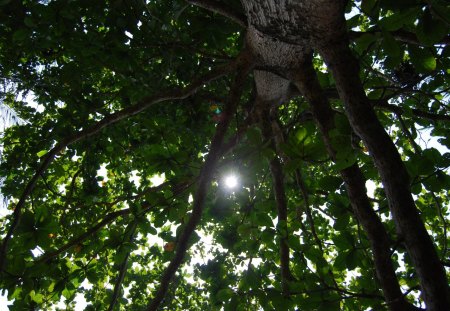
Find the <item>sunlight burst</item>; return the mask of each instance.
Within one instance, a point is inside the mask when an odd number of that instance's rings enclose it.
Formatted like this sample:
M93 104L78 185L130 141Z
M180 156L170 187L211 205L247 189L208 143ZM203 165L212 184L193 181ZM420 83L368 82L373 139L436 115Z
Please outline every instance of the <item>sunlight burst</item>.
M227 176L224 181L226 186L226 187L231 189L236 187L238 183L238 180L236 176L234 175L229 175L231 176Z

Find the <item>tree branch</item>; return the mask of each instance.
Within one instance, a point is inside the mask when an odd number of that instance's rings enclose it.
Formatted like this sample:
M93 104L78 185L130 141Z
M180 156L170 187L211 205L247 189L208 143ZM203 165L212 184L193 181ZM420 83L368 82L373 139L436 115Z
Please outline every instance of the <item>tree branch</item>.
M232 8L218 1L214 0L187 0L185 1L191 4L200 7L212 12L216 13L225 17L245 28L247 27L247 20L245 15L239 12L237 12Z
M415 34L404 30L399 30L391 32L391 35L397 40L405 43L417 45L424 45L419 40ZM349 31L349 36L350 40L354 40L357 39L366 34L374 34L381 33L381 31L372 30L370 31L361 32L357 31ZM443 45L450 45L450 36L448 35L447 35L439 42L436 44Z
M409 304L403 297L390 256L389 247L389 237L381 221L373 210L367 195L364 176L357 164L354 164L339 171L345 183L351 204L355 213L363 227L369 239L373 253L375 268L387 303L390 304L390 309L395 310L402 307L407 308ZM317 76L312 64L311 60L306 60L301 69L291 73L292 80L309 103L311 110L320 130L327 150L333 160L336 161L336 153L334 143L329 133L335 128L334 118L335 114L330 105L326 95L319 83ZM347 144L351 144L349 136Z
M95 233L106 225L110 223L120 216L124 216L129 214L133 212L130 208L108 213L98 224L94 226L89 229L84 233L77 237L73 239L52 253L44 254L35 261L35 263L47 262L50 259L55 257L74 246L80 243ZM160 190L169 184L169 182L166 182L156 187L151 187L140 193L132 197L128 197L124 199L136 199L141 197L146 194ZM171 198L177 197L181 193L192 184L183 182L174 186L173 194ZM139 211L138 216L142 215L148 212L154 205L147 202L143 202L141 206L141 210ZM111 206L121 201L122 200L117 200L113 202L112 201Z
M415 116L431 120L432 121L441 121L450 122L450 115L437 114L428 112L413 108L414 109L410 109ZM372 100L371 103L374 107L376 107L384 109L390 111L394 113L398 116L404 114L404 109L398 106L391 104L388 103L387 100L382 99L380 100Z
M153 299L146 310L150 311L156 311L163 300L167 292L172 279L182 262L189 246L189 240L197 225L201 219L208 189L214 174L214 170L219 159L222 145L225 135L235 111L244 87L244 83L250 66L250 61L240 64L239 69L232 88L229 101L225 107L223 113L223 118L218 125L210 146L210 150L200 174L199 183L197 190L194 196L192 214L179 237L175 251L175 255L161 277L160 285Z
M35 173L26 186L14 210L12 222L2 242L0 249L0 272L4 269L9 241L11 238L20 221L22 209L26 200L33 190L36 185L38 178L42 175L58 154L62 151L69 145L94 135L104 128L128 117L135 115L156 104L164 101L185 99L196 92L200 88L207 83L219 78L233 71L244 62L248 62L246 53L242 53L234 60L226 65L217 68L212 70L203 76L195 80L189 85L182 89L169 90L152 96L148 96L144 98L136 104L114 113L106 117L100 121L73 135L64 139L58 143L50 150L41 163Z
M420 282L425 303L430 310L450 310L450 298L448 281L431 238L419 214L411 193L409 175L398 151L394 143L380 122L366 94L360 78L360 68L359 63L349 47L347 32L343 10L343 1L329 1L326 13L313 16L313 12L304 12L308 19L306 23L316 31L316 37L321 40L312 40L312 44L323 58L333 76L351 126L368 148L381 178L397 232L404 237L407 250L417 273ZM330 30L329 25L335 25L333 31L323 31L323 29Z
M128 261L131 251L131 249L126 255L123 261L120 266L119 271L115 285L110 305L109 306L108 311L112 311L113 310L119 296L120 295L121 285L125 276L126 271L127 269ZM128 242L132 242L133 241L137 225L137 220L135 219L132 224L131 231L128 241Z
M124 216L129 214L133 211L131 209L127 208L107 214L98 224L92 227L84 233L73 239L55 251L47 254L44 254L35 261L35 264L44 263L64 252L74 246L80 243L89 237L97 232L106 225L110 223L120 216Z

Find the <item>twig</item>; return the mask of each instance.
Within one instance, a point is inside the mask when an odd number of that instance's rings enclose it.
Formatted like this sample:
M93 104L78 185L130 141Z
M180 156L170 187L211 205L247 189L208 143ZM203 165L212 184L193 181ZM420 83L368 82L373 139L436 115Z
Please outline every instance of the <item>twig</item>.
M245 28L247 27L247 21L245 15L236 11L230 7L220 2L213 0L187 0L185 1L191 4L200 7L228 18L232 21L236 23Z

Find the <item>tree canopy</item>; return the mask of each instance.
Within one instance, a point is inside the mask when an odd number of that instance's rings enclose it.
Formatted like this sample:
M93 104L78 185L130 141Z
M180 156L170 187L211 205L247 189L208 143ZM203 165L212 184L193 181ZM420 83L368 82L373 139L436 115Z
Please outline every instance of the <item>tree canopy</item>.
M0 288L12 302L10 310L50 310L63 300L68 311L74 309L77 297L84 296L87 310L418 310L450 310L449 206L450 124L449 108L450 70L450 6L446 0L364 0L360 1L304 0L127 0L0 0L0 78L4 87L0 95L3 110L12 111L23 121L3 132L0 174L4 179L1 191L8 199L6 216L0 219ZM232 176L237 179L227 187L226 178Z

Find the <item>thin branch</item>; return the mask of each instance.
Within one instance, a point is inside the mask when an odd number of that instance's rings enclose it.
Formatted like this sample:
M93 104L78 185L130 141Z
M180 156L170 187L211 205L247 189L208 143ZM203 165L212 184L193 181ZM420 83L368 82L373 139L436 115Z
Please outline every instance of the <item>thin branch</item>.
M403 115L405 112L403 108L393 104L389 104L388 100L394 96L392 95L387 98L378 99L374 100L371 100L371 105L375 108L379 108L390 111L398 115ZM416 108L412 108L411 111L414 116L421 118L427 119L433 121L439 121L450 122L450 115L438 114L424 111ZM339 95L336 89L326 89L324 91L327 97L334 99L339 98ZM397 95L405 90L402 89L394 95Z
M284 176L281 164L276 154L270 161L269 165L272 178L273 188L277 209L280 253L280 265L282 285L282 292L284 296L289 296L289 283L293 278L292 274L289 267L290 261L290 250L287 241L288 241L287 220L287 202L284 185ZM256 112L258 116L262 133L265 140L269 141L270 148L276 153L276 142L275 134L273 131L268 108L274 105L257 98L255 105Z
M222 145L225 135L235 111L243 90L245 80L249 71L250 61L240 65L234 84L231 90L230 99L223 112L223 118L218 125L210 146L210 150L200 174L199 183L194 199L192 213L182 232L177 240L175 255L161 277L160 285L153 299L146 310L150 311L156 311L163 300L168 290L171 281L182 262L189 246L189 240L197 225L201 219L208 189L214 174L214 170L219 159Z
M441 121L450 122L450 115L445 115L432 113L413 108L412 110L411 108L412 113L417 117L428 119L432 121ZM378 107L392 112L396 114L396 115L400 115L404 114L404 109L398 106L391 104L389 104L386 100L382 99L380 100L375 100L371 101L371 102L374 107Z
M119 296L121 288L122 283L125 276L128 264L128 261L131 251L132 250L128 251L123 261L120 266L119 271L119 273L115 284L113 294L110 305L109 306L108 311L112 311L113 310ZM129 237L128 242L132 242L133 241L137 225L137 219L135 219L132 224L131 227L131 232Z
M423 45L425 44L421 43L415 34L404 30L399 30L391 32L391 35L397 40L405 43L417 45ZM349 34L350 40L353 40L357 39L366 34L371 34L376 35L377 33L381 33L381 31L378 31L375 30L371 31L367 31L363 32L355 31L350 31ZM443 40L435 44L442 45L450 45L450 36L448 35L441 39Z
M127 208L107 214L98 224L92 227L84 233L73 239L55 251L47 254L44 254L35 261L36 264L46 262L64 252L74 246L80 243L89 237L97 232L106 225L110 223L120 216L124 216L129 214L133 211L131 209Z
M22 209L26 200L33 190L39 178L44 172L59 153L65 149L69 145L94 135L104 128L128 117L135 115L156 104L165 101L185 99L196 92L200 88L207 83L219 78L233 71L244 62L246 62L248 57L246 53L243 53L234 60L228 64L212 70L203 76L195 80L189 85L182 89L174 89L151 96L147 96L136 104L112 114L106 117L100 121L75 134L64 139L53 147L44 158L37 170L26 186L14 210L12 222L2 242L0 250L0 271L2 271L6 262L6 257L9 240L10 240L20 221Z
M367 191L365 185L365 177L356 163L346 168L340 170L340 174L345 183L350 201L354 211L359 221L362 225L369 239L373 253L374 262L378 278L386 300L388 304L395 302L395 306L390 304L390 309L394 310L408 304L406 300L397 300L402 294L389 253L389 237L381 221L373 210L367 195ZM303 70L292 73L292 80L310 104L312 112L320 130L327 150L333 160L336 160L336 153L330 133L335 127L334 118L335 112L332 110L326 95L319 83L316 72L312 65L312 61L308 60L303 65ZM351 143L349 138L347 144Z
M439 201L437 197L434 192L430 191L436 206L439 214L439 218L440 218L443 224L443 241L442 258L446 258L448 249L447 244L447 222L442 212L442 206Z
M421 151L420 148L416 142L415 142L413 137L407 126L404 121L401 115L402 114L397 114L397 117L400 123L402 130L406 136L414 150L414 151L416 154L420 154Z
M241 13L236 11L232 8L218 1L212 0L187 0L185 1L191 4L200 7L228 18L232 21L245 28L247 27L247 20L245 15Z

